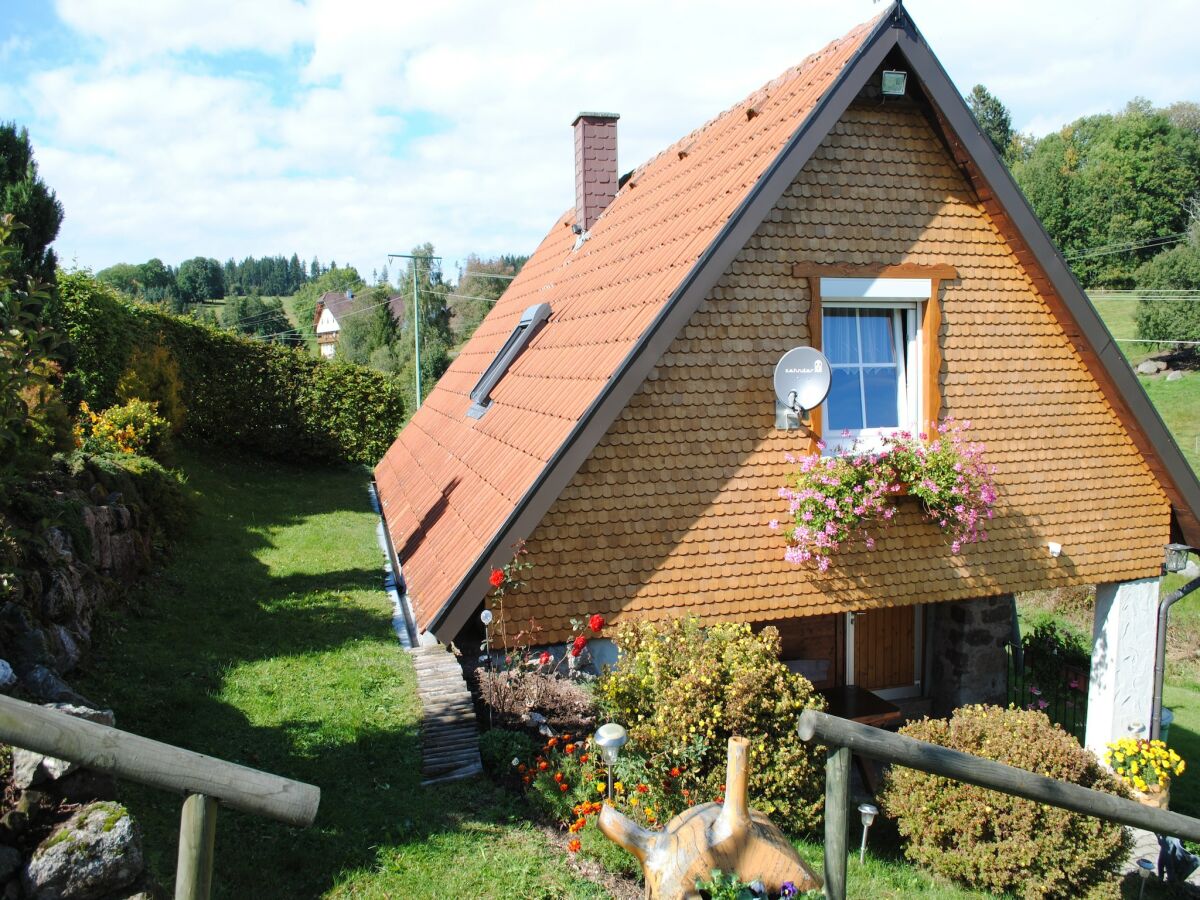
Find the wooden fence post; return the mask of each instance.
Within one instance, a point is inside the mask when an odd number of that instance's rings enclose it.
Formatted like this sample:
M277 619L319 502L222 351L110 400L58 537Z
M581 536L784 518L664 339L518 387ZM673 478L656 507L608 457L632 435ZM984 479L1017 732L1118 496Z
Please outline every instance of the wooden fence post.
M824 866L825 896L830 900L846 900L846 890L849 822L850 750L844 747L830 747L827 752L826 769Z
M184 801L182 808L176 877L175 900L209 900L212 882L217 806L217 800L204 794L189 794Z

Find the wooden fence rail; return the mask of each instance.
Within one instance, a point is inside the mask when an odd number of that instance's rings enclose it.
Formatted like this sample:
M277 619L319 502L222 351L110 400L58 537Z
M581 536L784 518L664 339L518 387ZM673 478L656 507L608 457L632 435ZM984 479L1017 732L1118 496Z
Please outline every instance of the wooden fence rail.
M320 802L320 788L228 762L0 695L0 742L76 763L92 770L153 787L184 794L175 897L179 900L206 900L211 886L216 804L304 828L313 822Z
M1200 819L1153 808L1106 793L1032 773L1025 770L807 709L800 715L799 732L800 739L829 745L826 772L826 802L825 867L826 895L832 900L844 900L848 849L849 805L849 762L851 753L892 764L896 764L1069 810L1166 835L1200 841Z

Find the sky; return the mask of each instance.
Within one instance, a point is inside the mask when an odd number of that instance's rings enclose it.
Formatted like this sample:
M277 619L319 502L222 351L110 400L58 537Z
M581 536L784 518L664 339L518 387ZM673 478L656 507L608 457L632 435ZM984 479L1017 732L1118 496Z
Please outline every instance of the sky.
M62 263L94 269L157 257L172 266L196 254L224 259L281 254L354 264L365 278L417 244L432 241L450 277L467 254L531 253L558 216L574 203L572 120L580 110L619 112L619 170L633 168L885 6L871 0L607 0L603 3L345 0L0 0L0 118L29 128L42 178L56 191L66 213L56 248ZM1157 105L1200 98L1200 72L1193 45L1200 0L1155 0L1151 3L1067 0L910 0L905 5L961 93L982 82L1010 107L1016 128L1039 136L1083 115L1120 110L1131 97L1144 96Z

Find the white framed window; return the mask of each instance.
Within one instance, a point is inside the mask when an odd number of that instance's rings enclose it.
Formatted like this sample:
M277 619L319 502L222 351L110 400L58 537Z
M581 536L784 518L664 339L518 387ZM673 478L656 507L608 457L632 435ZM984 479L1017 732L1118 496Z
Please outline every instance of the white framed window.
M822 349L830 362L832 385L821 416L822 436L828 453L853 446L866 451L880 446L884 437L896 430L916 430L919 420L922 373L921 320L922 305L931 296L929 279L908 279L822 278L821 295Z

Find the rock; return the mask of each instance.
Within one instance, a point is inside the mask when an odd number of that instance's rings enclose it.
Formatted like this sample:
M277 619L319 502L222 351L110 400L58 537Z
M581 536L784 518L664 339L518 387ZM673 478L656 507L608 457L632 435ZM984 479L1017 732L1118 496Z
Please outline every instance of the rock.
M1178 381L1183 379L1183 373L1178 370L1174 370L1169 372L1166 376L1166 381Z
M0 659L0 692L7 692L16 684L18 679L11 665L5 659Z
M28 611L18 603L8 602L0 606L0 646L6 647L6 659L10 662L17 673L23 673L38 665L42 665L50 661L50 655L44 632L35 627ZM37 582L40 591L40 578Z
M47 632L51 651L54 656L56 670L61 673L67 673L74 669L81 658L82 653L76 640L63 625L52 625Z
M14 748L13 757L13 780L20 787L25 788L47 777L53 780L57 780L81 769L78 764L64 760L58 759L20 748ZM115 726L115 716L111 709L96 709L89 706L61 702L43 704L46 708L65 713L71 716L111 727ZM92 796L82 799L94 799Z
M15 848L10 846L0 846L0 883L7 882L18 870L21 867L22 859L21 853Z
M1166 369L1168 365L1160 360L1152 359L1148 359L1139 364L1136 369L1137 373L1141 375L1153 375Z
M47 778L45 771L41 768L42 755L22 748L13 747L12 782L21 789L25 789Z
M144 864L140 830L123 806L110 802L97 802L84 807L39 846L24 871L22 879L25 893L36 900L92 900L114 894L132 885L143 872Z
M73 690L57 675L43 665L36 665L22 677L21 682L26 691L40 702L63 703L87 707L93 706L89 700Z

